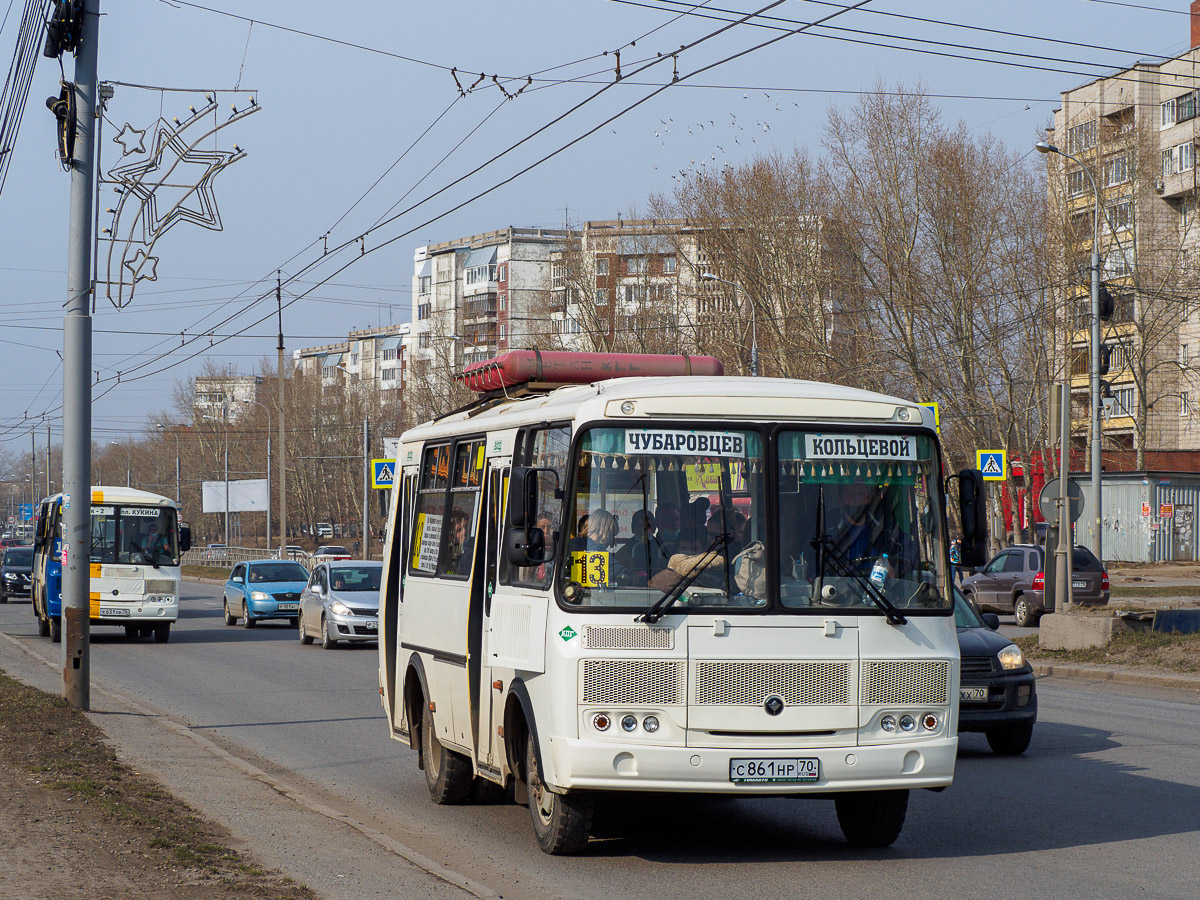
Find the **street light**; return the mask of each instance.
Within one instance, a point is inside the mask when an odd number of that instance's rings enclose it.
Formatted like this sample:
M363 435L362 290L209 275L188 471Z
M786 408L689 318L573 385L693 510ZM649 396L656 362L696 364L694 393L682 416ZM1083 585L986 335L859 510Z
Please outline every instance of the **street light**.
M267 486L266 509L266 547L269 552L271 545L271 427L271 416L270 409L262 402L247 398L243 398L242 403L257 405L265 410L268 420L268 428L266 446L266 476Z
M751 298L747 294L752 320L752 337L751 352L750 375L756 378L759 374L759 364L756 331L756 308ZM702 272L700 276L701 280L718 282L733 286L735 290L735 295L742 288L738 283L721 278L710 272Z
M127 454L127 487L131 487L131 452L128 445L124 445L115 440L110 442L110 445L119 447L123 446L126 450Z
M369 449L369 419L364 417L363 424L363 489L362 512L362 548L365 559L370 557L369 505L371 486L371 471ZM353 375L357 380L361 392L363 385L363 380L361 373L350 372L344 364L338 364L335 368L340 368L348 376Z
M1101 208L1101 197L1096 183L1088 168L1076 157L1045 141L1039 141L1035 146L1040 153L1054 153L1076 162L1087 177L1094 194L1093 227L1093 240L1091 256L1091 279L1090 302L1091 329L1090 378L1091 386L1090 405L1091 456L1090 461L1091 483L1091 504L1094 516L1094 524L1092 534L1092 549L1097 559L1102 561L1101 506L1102 493L1101 480L1101 424L1099 409L1101 402L1100 379L1100 268L1099 239ZM1064 410L1063 414L1068 415L1070 411Z
M176 445L175 471L176 477L176 502L181 505L180 474L180 449L178 433L173 428L170 432L175 439ZM157 423L156 426L162 433L167 433L167 426L162 423Z

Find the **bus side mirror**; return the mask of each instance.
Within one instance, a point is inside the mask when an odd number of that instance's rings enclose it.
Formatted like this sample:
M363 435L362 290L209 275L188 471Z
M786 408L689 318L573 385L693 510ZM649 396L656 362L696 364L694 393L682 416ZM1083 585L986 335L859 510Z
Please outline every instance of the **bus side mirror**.
M960 565L967 567L976 567L986 562L988 533L983 475L978 469L964 469L958 473L960 510L962 523L963 537L960 554Z
M525 529L534 525L537 519L538 489L538 470L530 467L514 467L510 474L510 486L507 519L511 528Z
M532 527L527 528L513 527L505 532L505 558L510 565L517 567L526 567L542 564L547 561L546 552L545 536L540 528Z
M192 547L192 537L190 525L182 522L179 527L179 544L181 552L186 552Z

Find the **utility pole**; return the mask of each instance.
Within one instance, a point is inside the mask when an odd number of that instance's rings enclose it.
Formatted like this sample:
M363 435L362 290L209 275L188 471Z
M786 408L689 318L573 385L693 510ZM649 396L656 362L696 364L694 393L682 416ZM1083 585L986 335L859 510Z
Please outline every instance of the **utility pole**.
M223 411L225 437L224 446L224 482L225 504L224 541L226 548L230 548L230 498L229 475L229 451L228 420L229 416L228 401L226 401Z
M362 545L364 558L370 558L369 505L371 487L369 441L369 419L365 418L363 422L363 491L362 514Z
M77 128L71 168L68 286L63 338L63 414L62 541L63 697L77 709L90 709L90 491L92 324L90 314L93 199L96 181L95 156L99 0L82 0L83 19L76 56L74 93Z
M276 292L278 319L277 370L279 417L278 463L279 475L279 516L280 558L286 558L287 530L286 456L285 431L285 381L284 358L284 341L282 323L281 284L281 274L277 269L277 287Z
M51 468L51 428L48 423L46 427L47 445L46 496L52 495Z

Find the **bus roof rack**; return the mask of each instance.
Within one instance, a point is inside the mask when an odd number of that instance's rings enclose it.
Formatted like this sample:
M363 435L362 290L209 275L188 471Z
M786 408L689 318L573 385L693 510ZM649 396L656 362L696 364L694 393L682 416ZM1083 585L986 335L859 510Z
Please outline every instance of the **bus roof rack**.
M496 357L468 365L455 379L471 390L484 395L502 395L511 399L526 393L543 393L567 384L585 384L621 377L720 376L724 373L721 361L712 356L546 351L532 349L506 352Z

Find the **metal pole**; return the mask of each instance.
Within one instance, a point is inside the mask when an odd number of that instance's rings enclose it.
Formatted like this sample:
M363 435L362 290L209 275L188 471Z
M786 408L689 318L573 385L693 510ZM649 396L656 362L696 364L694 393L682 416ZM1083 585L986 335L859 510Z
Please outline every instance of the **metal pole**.
M364 559L370 558L369 505L371 485L370 470L369 437L369 419L364 419L363 424L363 493L362 516L362 551Z
M1092 265L1091 282L1091 345L1090 366L1091 380L1090 403L1091 457L1091 489L1093 524L1091 539L1092 549L1098 560L1103 561L1102 550L1102 515L1101 502L1102 498L1101 427L1100 409L1101 403L1100 351L1101 333L1099 309L1100 274L1100 258L1098 250L1098 243L1094 243L1091 261ZM1095 219L1096 223L1094 240L1098 242L1100 207L1100 197L1097 189Z
M280 485L279 490L279 521L280 553L281 559L286 555L287 531L286 451L285 434L285 389L284 344L282 321L281 288L281 276L277 270L277 289L276 293L278 317L277 372L279 415L279 435L278 464Z
M1069 376L1060 387L1061 392L1060 441L1060 490L1057 502L1058 510L1058 543L1055 553L1056 557L1055 578L1055 612L1062 612L1071 601L1071 580L1069 572L1071 522L1068 491L1070 435L1070 385Z
M176 486L176 501L182 508L181 495L180 460L180 450L179 446L178 435L176 435L176 440L177 450L175 464Z
M752 298L748 293L744 291L746 295L750 308L752 320L752 336L751 359L751 377L759 377L759 362L756 327L756 308Z
M81 711L90 709L90 489L92 328L89 308L93 209L95 182L95 143L99 0L83 0L83 25L75 65L76 137L71 171L68 286L63 342L63 479L62 525L63 697Z
M46 427L47 437L47 443L46 496L52 495L51 468L51 428L48 423Z
M229 451L228 428L228 408L227 403L223 411L225 436L224 447L224 470L225 506L224 541L226 548L230 548L230 518L229 489Z
M269 432L267 437L266 458L266 479L267 483L266 512L266 539L265 544L268 554L272 548L271 537L271 437Z

